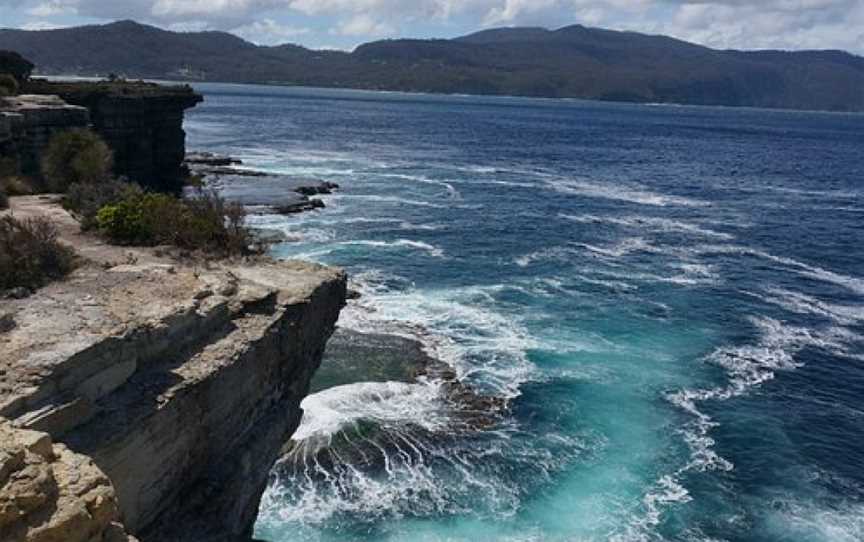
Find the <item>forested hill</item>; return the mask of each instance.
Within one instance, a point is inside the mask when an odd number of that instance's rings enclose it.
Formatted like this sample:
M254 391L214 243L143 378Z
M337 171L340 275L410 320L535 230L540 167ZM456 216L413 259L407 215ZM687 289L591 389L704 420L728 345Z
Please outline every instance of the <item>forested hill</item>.
M119 74L124 76L235 82L250 82L424 92L566 97L620 101L745 106L846 111L864 111L864 58L840 51L719 51L668 37L573 26L552 31L540 28L513 28L489 30L450 40L385 40L362 45L353 52L317 51L293 45L260 47L225 32L175 33L125 20L106 25L42 31L0 30L0 49L16 50L37 64L38 73L92 75Z

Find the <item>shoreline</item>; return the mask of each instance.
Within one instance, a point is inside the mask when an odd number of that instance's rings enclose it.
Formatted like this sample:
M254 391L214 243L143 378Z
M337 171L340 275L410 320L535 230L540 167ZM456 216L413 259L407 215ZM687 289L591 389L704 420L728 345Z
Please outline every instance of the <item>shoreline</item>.
M319 371L342 374L316 374L310 394L340 386L368 382L396 381L407 383L417 383L422 380L432 380L440 383L442 394L457 410L461 408L467 412L465 420L479 428L489 426L507 409L507 399L481 395L470 386L459 381L455 370L435 356L434 345L423 339L430 337L430 332L420 327L413 328L396 322L381 321L382 330L362 330L340 325L329 341ZM252 214L288 216L318 210L327 211L324 202L311 196L329 195L340 190L340 186L328 180L301 178L259 170L244 164L243 160L231 155L200 151L189 151L184 162L193 177L200 177L202 188L214 190L228 201L242 204ZM270 246L294 241L279 229L259 227L252 230L262 242ZM358 284L352 284L350 278L346 311L357 310L370 315L374 313L357 302L370 295ZM366 367L357 363L356 355L366 360ZM330 381L330 385L323 386L321 381Z
M611 100L570 97L515 95L507 94L488 94L454 93L376 89L332 86L327 87L300 85L273 82L229 81L191 79L177 79L145 76L132 79L159 84L184 84L192 86L204 84L267 87L272 88L353 93L367 93L372 95L401 96L408 98L460 98L487 99L492 101L505 100L527 100L535 102L552 102L557 105L564 103L650 107L687 108L754 111L767 113L817 115L860 116L864 115L864 111L819 109L804 109L748 106L744 105L695 104L691 103ZM54 81L103 81L105 76L97 76L66 74L34 74L34 77Z

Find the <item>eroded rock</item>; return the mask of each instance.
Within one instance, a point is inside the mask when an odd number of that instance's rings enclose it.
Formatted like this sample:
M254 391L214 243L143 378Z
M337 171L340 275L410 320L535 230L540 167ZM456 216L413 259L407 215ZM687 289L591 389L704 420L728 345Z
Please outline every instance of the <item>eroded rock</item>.
M27 530L25 541L71 541L62 530L99 521L106 531L92 540L123 540L112 525L121 516L125 530L145 542L238 540L250 535L271 466L301 420L301 406L346 297L346 275L339 270L301 262L278 262L265 258L228 262L184 262L139 249L134 262L115 264L123 253L89 239L71 227L60 227L61 238L90 259L65 280L47 285L26 299L3 300L3 310L14 313L17 326L0 336L0 414L19 428L49 435L97 465L113 484L112 493L78 493L81 506L68 505L69 517L36 538ZM18 450L0 454L0 479L28 468L26 484L13 486L7 517L22 517L51 505L45 496L64 483L56 465L29 467ZM27 216L63 211L51 203L28 199Z
M0 418L0 530L4 542L91 542L98 541L134 542L136 538L129 536L120 521L120 515L114 488L109 479L90 458L73 452L61 444L54 444L48 434L16 428L7 420Z

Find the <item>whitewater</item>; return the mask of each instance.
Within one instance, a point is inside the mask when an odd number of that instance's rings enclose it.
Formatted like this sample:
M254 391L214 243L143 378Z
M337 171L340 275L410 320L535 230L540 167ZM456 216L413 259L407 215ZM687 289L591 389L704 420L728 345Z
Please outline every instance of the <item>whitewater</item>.
M280 175L336 181L341 190L323 197L327 208L294 216L252 215L251 224L286 235L272 255L345 267L359 296L344 309L339 326L359 332L394 335L420 342L428 355L444 364L459 383L504 407L491 413L452 400L445 381L433 372L410 382L361 381L320 391L304 400L305 415L288 453L276 464L260 512L255 537L272 542L295 540L720 541L855 541L864 539L864 320L864 163L861 159L864 124L860 115L636 105L506 98L411 96L351 91L201 84L206 101L186 119L189 148L238 156L248 168Z

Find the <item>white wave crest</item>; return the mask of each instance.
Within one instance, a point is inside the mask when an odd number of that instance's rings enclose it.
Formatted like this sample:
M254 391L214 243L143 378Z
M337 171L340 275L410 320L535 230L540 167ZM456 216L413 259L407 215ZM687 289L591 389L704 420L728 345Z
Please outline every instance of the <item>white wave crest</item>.
M766 288L766 295L752 294L763 301L776 305L793 313L820 316L842 325L853 325L864 322L864 306L831 304L812 296L782 288Z
M560 193L583 196L587 197L620 201L642 205L663 207L670 206L699 207L708 206L710 203L700 200L679 196L655 193L643 187L615 182L602 183L583 180L554 177L545 181L549 188Z
M751 322L759 333L759 340L754 344L717 349L705 358L705 362L723 368L727 375L727 383L719 387L693 390L685 389L667 394L665 399L692 417L679 431L690 450L690 460L671 474L663 475L643 499L646 513L627 528L630 534L648 532L660 522L664 505L676 502L686 502L689 498L686 488L681 485L682 476L691 471L731 471L735 466L716 452L710 433L718 424L708 415L699 409L699 403L707 401L723 401L746 394L752 389L774 379L778 371L790 371L802 366L795 357L804 348L818 348L840 356L847 353L850 337L843 329L831 328L817 332L807 328L790 326L771 318L751 318Z
M448 197L451 199L461 199L462 197L459 191L450 183L445 181L433 179L424 176L392 173L381 174L380 177L393 178L430 185L438 186L444 188Z
M343 247L354 247L358 246L384 249L405 248L426 252L429 256L437 258L444 258L445 254L443 250L433 245L424 242L406 239L400 239L393 241L361 240L344 241L332 243L327 243L325 247L292 255L293 258L313 260L311 261L317 261L323 256L329 255Z
M780 538L788 540L821 540L835 542L859 542L864 539L864 506L860 503L846 503L833 509L807 502L793 501L789 498L773 501L768 510L768 528Z
M327 197L334 201L361 201L401 205L405 205L443 209L448 207L448 206L427 201L391 196L352 194L334 194Z
M691 253L698 254L714 253L719 254L743 254L768 260L790 268L802 275L810 278L844 287L860 295L864 295L864 279L845 275L816 266L807 264L788 257L777 256L764 251L747 247L734 245L702 245L690 249Z
M384 425L403 425L412 424L431 431L446 427L447 419L440 406L438 387L430 383L412 384L397 382L376 383L370 382L352 384L328 389L306 397L301 404L304 414L301 424L292 437L296 442L314 440L318 446L322 441L329 441L333 434L360 420L368 420Z
M627 216L623 217L613 216L601 216L588 214L582 215L573 215L561 213L559 217L574 222L586 224L595 223L606 223L634 229L667 232L676 232L685 233L697 236L727 240L734 239L733 235L717 231L692 223L658 217L642 216Z
M355 277L355 285L363 295L360 300L348 306L340 317L340 325L360 331L397 334L421 341L433 356L451 366L461 380L468 380L481 389L502 397L514 397L519 395L519 387L534 373L534 366L527 359L527 350L537 347L537 343L520 323L518 318L498 312L492 308L494 301L490 296L490 287L443 290L392 290L382 284L384 277L379 274Z

